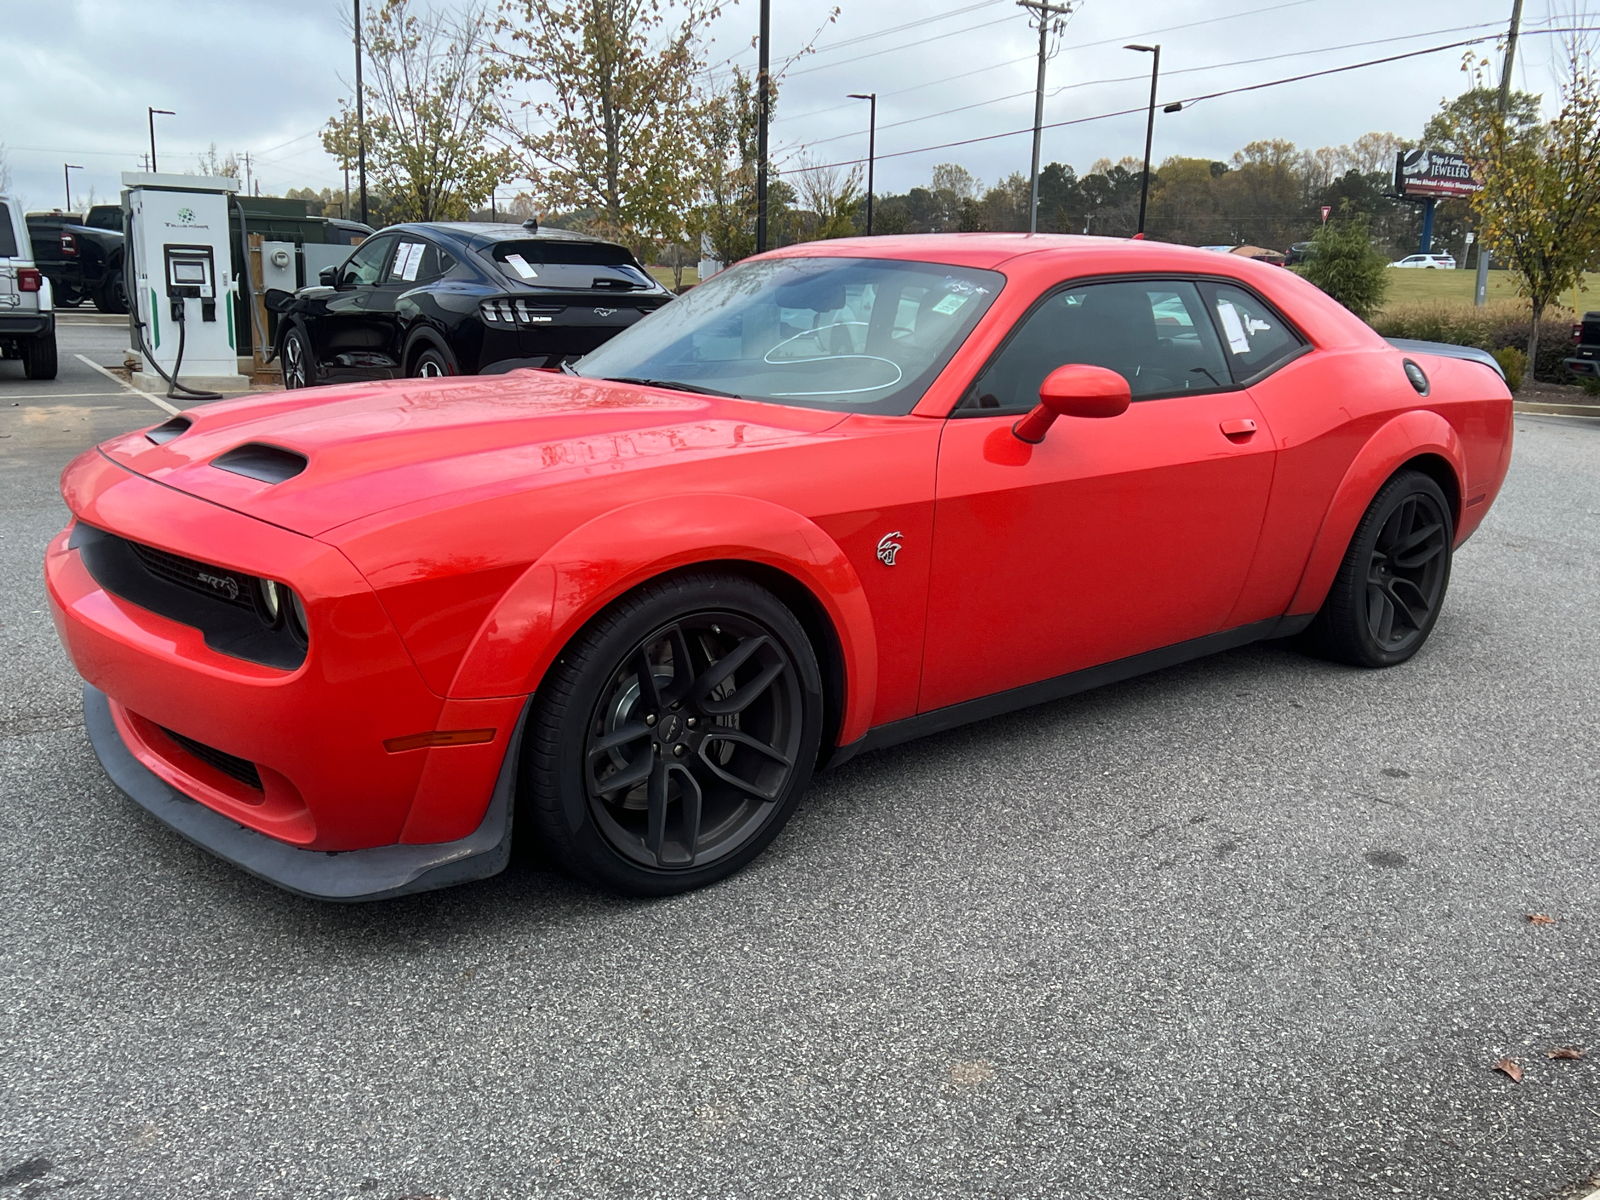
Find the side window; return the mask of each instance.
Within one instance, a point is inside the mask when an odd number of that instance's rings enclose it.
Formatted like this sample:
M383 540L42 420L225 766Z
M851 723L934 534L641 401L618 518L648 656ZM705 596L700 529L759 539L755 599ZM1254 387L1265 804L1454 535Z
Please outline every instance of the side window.
M454 260L432 243L402 239L389 269L387 283L427 283L439 278L454 265Z
M394 244L392 237L370 239L362 244L346 262L340 274L341 286L370 286L376 284L381 277L385 260Z
M18 248L11 212L6 201L0 201L0 258L8 258L19 257Z
M1298 352L1304 344L1301 338L1258 298L1242 289L1225 285L1207 285L1218 326L1226 346L1234 377L1241 381L1258 376Z
M1232 386L1224 354L1195 284L1176 280L1093 284L1056 293L1026 317L996 358L981 372L963 402L962 409L1021 411L1037 405L1040 384L1061 365L1080 363L1109 368L1126 378L1135 401Z

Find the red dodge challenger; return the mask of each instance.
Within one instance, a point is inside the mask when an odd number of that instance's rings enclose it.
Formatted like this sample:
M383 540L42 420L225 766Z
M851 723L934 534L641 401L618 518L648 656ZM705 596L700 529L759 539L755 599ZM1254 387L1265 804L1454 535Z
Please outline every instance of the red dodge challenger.
M298 894L337 900L379 899L492 875L507 863L514 820L578 876L626 894L659 895L699 886L738 870L777 836L816 769L856 754L1252 641L1301 633L1327 656L1362 667L1390 667L1416 654L1440 615L1454 550L1478 527L1503 482L1512 448L1511 397L1491 359L1456 347L1389 343L1309 284L1279 268L1171 245L1091 238L985 234L861 239L795 246L741 263L627 330L565 372L390 382L251 397L195 409L82 454L61 480L73 521L48 549L45 567L54 621L82 677L88 734L111 780L160 820L220 857Z

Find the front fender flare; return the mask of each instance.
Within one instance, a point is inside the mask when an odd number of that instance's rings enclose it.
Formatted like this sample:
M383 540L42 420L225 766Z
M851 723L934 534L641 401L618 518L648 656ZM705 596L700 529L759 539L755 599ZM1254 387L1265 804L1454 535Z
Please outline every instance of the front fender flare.
M697 564L729 560L760 565L783 572L805 587L827 616L837 639L843 668L843 704L838 739L844 745L865 734L875 699L878 669L877 640L872 613L854 566L835 541L813 522L790 509L760 499L714 494L690 494L624 506L585 523L555 543L517 579L480 627L459 666L450 690L451 697L482 697L526 694L535 690L552 661L583 625L620 595L658 575ZM819 661L827 650L817 646Z
M1465 453L1458 433L1443 417L1429 410L1414 410L1394 417L1373 433L1349 466L1327 510L1300 583L1288 614L1314 613L1321 608L1362 517L1383 484L1405 463L1422 455L1434 455L1447 462L1455 477L1458 502L1466 491ZM1459 502L1453 518L1459 540L1461 516Z

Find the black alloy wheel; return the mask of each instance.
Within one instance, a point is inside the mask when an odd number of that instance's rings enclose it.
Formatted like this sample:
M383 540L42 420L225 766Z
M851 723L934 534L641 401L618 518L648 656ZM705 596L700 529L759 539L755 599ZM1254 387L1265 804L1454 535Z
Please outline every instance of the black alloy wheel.
M1454 533L1451 506L1437 483L1423 472L1407 469L1396 474L1381 489L1361 521L1325 603L1309 632L1327 656L1359 666L1386 667L1406 661L1420 649L1437 621L1449 581Z
M291 328L284 336L281 358L281 368L285 390L294 390L311 386L311 374L309 349L303 334L298 328Z
M412 365L411 376L417 378L439 378L455 374L444 356L437 349L429 348L422 351Z
M820 674L809 641L793 615L770 593L739 576L692 573L647 584L599 617L563 653L540 690L524 761L525 795L541 840L573 873L619 892L662 896L704 885L738 870L770 842L792 813L815 765L821 728Z

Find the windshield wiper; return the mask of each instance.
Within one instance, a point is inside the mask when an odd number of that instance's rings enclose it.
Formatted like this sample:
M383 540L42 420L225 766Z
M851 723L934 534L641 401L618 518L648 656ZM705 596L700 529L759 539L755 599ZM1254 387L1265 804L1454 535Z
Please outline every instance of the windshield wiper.
M608 381L667 389L726 398L744 398L733 393L672 380L663 380L633 377L605 377Z

